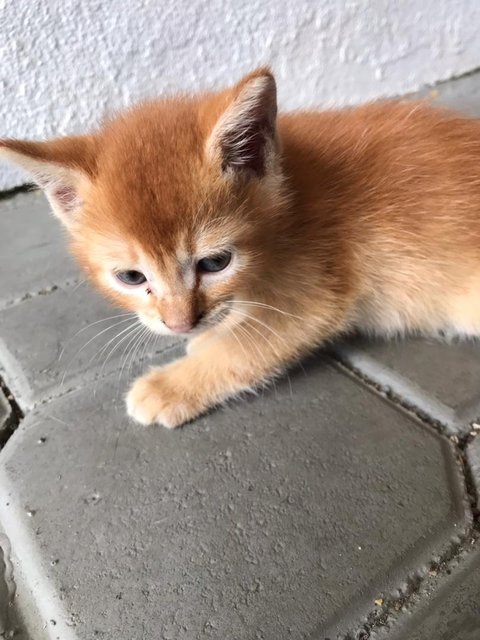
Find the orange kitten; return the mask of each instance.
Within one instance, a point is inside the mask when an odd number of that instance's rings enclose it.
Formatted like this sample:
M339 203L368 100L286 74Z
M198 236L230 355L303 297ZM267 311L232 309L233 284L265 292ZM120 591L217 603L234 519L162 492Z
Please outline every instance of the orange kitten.
M128 414L142 424L159 423L171 428L183 424L218 403L268 379L316 345L352 328L380 334L451 332L469 336L480 335L480 122L417 102L383 102L343 111L290 113L277 117L275 80L268 69L260 69L225 91L191 97L182 96L140 105L87 136L65 138L42 143L5 140L0 143L2 155L26 168L46 193L55 212L70 231L72 250L99 288L120 305L137 312L141 320L156 333L178 333L190 338L186 357L160 368L155 368L134 383L127 396Z

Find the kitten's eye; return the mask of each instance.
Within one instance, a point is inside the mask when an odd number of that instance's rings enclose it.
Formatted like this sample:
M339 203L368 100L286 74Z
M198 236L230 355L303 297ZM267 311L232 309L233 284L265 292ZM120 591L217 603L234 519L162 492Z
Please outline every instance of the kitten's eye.
M197 265L200 271L207 273L218 272L223 270L231 263L232 253L229 251L224 251L224 252L204 258L198 261Z
M124 271L120 271L115 273L117 279L124 284L131 286L138 286L146 282L146 278L144 274L139 271L135 270L128 270Z

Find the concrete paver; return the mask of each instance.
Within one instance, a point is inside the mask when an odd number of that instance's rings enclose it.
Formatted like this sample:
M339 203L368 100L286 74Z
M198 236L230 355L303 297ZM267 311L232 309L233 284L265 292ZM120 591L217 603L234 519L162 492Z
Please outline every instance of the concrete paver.
M77 287L67 287L43 296L36 296L22 303L0 311L0 370L22 409L29 409L37 404L97 377L121 367L126 347L135 345L130 330L136 319L113 307L87 285ZM179 341L166 337L157 339L154 349L150 349L145 357L161 361L161 354L165 349L167 353ZM121 380L123 390L131 377L127 365ZM118 339L123 340L116 349L115 335L122 332Z
M37 295L42 291L47 291L56 286L69 282L84 280L67 251L65 235L59 223L50 212L50 208L43 194L38 192L22 193L12 198L0 201L0 218L1 240L0 263L0 309L31 295Z
M128 422L115 393L115 376L93 397L91 389L74 392L35 411L22 424L0 456L0 520L12 544L12 552L19 593L40 574L46 581L37 597L33 638L54 619L56 638L208 638L225 639L334 638L359 624L378 598L406 589L409 576L426 571L432 559L449 549L470 525L460 472L451 443L320 359L306 364L306 374L292 375L291 388L286 380L264 395L223 408L178 431L139 427Z
M460 110L470 116L476 117L480 116L480 87L479 76L478 72L454 80L442 83L432 89L430 88L420 92L419 95L429 97L434 102L449 108Z
M338 345L335 349L337 354L347 365L355 368L367 377L384 388L390 390L408 404L445 426L450 433L467 433L470 429L470 423L480 416L480 344L469 341L446 343L425 339L413 339L393 341L369 341L360 338Z

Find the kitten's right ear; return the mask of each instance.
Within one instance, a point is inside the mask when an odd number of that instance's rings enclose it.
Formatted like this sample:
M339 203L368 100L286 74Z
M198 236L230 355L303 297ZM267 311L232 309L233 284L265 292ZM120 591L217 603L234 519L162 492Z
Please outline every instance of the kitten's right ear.
M233 89L220 93L219 100L227 102L207 141L206 149L207 155L210 159L219 163L223 172L235 174L253 175L260 178L268 173L277 150L276 129L277 104L276 99L276 82L269 68L261 68L245 77Z
M8 139L0 140L0 158L16 164L27 171L39 187L43 189L55 213L67 227L73 223L83 204L83 197L91 184L95 170L95 146L93 136L79 136L63 138L45 142L34 142Z

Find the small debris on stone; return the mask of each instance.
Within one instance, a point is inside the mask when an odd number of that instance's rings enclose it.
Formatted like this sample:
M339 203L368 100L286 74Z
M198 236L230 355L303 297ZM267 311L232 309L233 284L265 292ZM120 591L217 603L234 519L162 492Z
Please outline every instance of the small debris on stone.
M384 603L384 599L382 598L376 598L374 602L376 606L382 606Z

